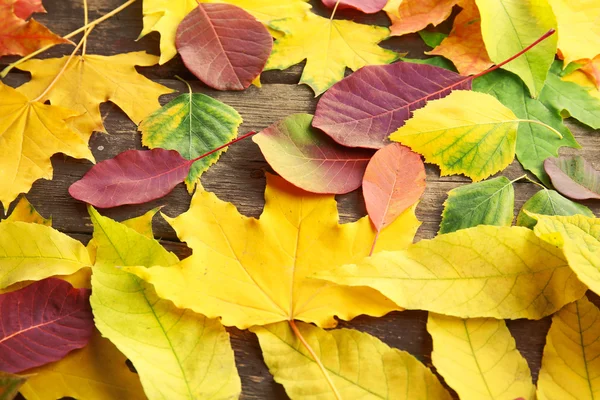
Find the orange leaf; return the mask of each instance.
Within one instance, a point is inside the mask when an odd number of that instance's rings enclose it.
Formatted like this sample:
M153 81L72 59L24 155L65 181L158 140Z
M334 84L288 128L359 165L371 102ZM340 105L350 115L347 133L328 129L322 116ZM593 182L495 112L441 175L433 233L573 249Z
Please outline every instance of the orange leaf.
M595 84L599 91L600 89L600 55L598 55L593 59L588 61L584 66L580 68L582 72L584 72Z
M489 68L493 63L488 56L482 36L479 11L474 0L460 0L457 4L463 8L455 19L451 33L442 43L427 54L444 56L453 62L460 74L465 75L477 74Z
M19 18L24 20L30 17L34 13L45 13L46 11L42 4L41 0L0 0L0 3L9 4L13 3L14 10L14 14Z
M400 3L397 13L389 16L392 21L391 35L398 36L419 31L425 28L430 24L436 26L448 18L452 11L453 6L457 4L458 0L405 0Z

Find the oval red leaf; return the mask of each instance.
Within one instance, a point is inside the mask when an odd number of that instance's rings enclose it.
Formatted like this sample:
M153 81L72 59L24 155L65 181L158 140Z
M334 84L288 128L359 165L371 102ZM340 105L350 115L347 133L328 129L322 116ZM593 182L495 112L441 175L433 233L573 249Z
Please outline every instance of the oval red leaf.
M0 370L16 373L61 359L72 350L84 347L88 342L94 330L93 314L89 303L90 289L74 289L70 283L56 278L49 278L32 284L20 290L0 295Z
M420 155L413 152L408 148L397 143L392 143L376 152L367 166L363 180L363 193L369 217L379 232L392 222L401 214L419 200L425 189L425 167Z
M158 148L150 150L129 150L121 153L112 159L102 161L91 168L82 179L72 184L69 189L69 193L76 199L93 205L98 208L108 208L128 204L141 204L164 196L171 192L176 185L182 182L186 177L193 161L185 160L177 151Z
M386 4L388 0L339 0L338 8L339 9L355 9L364 13L370 14L380 12ZM322 3L327 7L333 9L338 1L338 0L322 0Z
M339 143L351 147L381 148L389 143L388 136L402 126L415 109L423 107L427 101L444 97L455 89L471 90L471 77L466 78L452 71L430 65L401 62L394 64L379 66L366 66L337 83L324 94L318 103L313 125L322 130Z
M600 172L594 169L595 168L581 156L562 156L557 158L551 157L544 160L544 168L551 180L552 184L558 192L569 198L577 200L594 199L600 199Z
M270 166L285 179L296 186L310 192L336 194L347 193L360 187L366 167L373 153L368 150L347 148L338 144L322 132L311 126L313 116L308 114L294 114L258 133L252 140L257 143Z
M266 28L251 15L239 7L228 4L207 4L203 3L187 15L179 25L176 36L176 45L184 63L189 70L205 84L219 90L242 90L246 88L260 75L270 55L273 44L271 35Z

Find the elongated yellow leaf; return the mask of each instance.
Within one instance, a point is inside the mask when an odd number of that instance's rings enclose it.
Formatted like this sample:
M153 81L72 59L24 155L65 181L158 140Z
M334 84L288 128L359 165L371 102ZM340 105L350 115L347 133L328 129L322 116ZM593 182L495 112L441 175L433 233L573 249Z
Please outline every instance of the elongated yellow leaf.
M450 400L451 397L432 372L409 353L390 348L375 337L355 330L345 329L326 331L309 324L297 323L298 330L317 355L342 399L383 399L406 400L422 399L433 400ZM254 327L250 330L257 334L265 361L276 382L282 384L291 399L306 399L335 400L336 398L322 371L304 346L294 333L286 321L261 327Z
M19 221L40 224L48 226L52 226L52 222L51 218L47 219L41 216L29 201L25 197L21 197L21 198L11 213L7 218L8 221Z
M491 95L475 92L458 90L441 99L431 101L424 107L415 111L413 117L403 126L390 136L391 140L400 142L425 157L425 161L439 165L442 176L462 173L477 182L507 167L514 160L518 123L518 119L513 112Z
M539 214L528 214L538 221L534 229L535 233L550 244L562 248L570 266L575 272L580 280L596 293L600 293L600 219L581 215L567 216L547 216Z
M91 302L97 329L131 360L139 374L145 392L149 399L198 399L202 398L225 399L237 397L241 389L228 335L218 320L211 320L189 310L177 309L171 302L158 298L152 287L130 274L115 267L131 265L173 265L177 263L177 257L160 246L158 242L139 233L134 230L100 215L94 209L90 208L97 251L96 263L93 268Z
M432 361L439 374L443 376L447 384L459 394L461 400L500 400L521 398L527 400L535 400L535 387L532 382L531 373L527 362L516 348L515 342L504 321L490 318L463 319L431 313L428 318L427 329L433 339Z
M294 319L315 323L320 326L331 327L336 325L335 316L347 320L361 314L380 316L398 307L374 289L345 287L309 278L312 274L351 262L358 262L369 253L376 233L367 216L353 223L339 225L335 196L312 194L299 189L278 177L267 175L266 204L260 219L249 218L240 214L232 204L221 201L213 194L198 188L187 212L169 221L182 241L186 241L193 250L193 255L174 267L155 266L151 268L135 267L127 269L154 285L160 297L171 300L180 308L188 308L211 318L220 317L225 325L243 328ZM375 251L386 249L402 249L411 243L419 223L415 216L413 207L405 212L379 235Z
M587 288L576 278L559 249L536 237L531 230L521 227L500 227L483 225L437 236L431 240L423 240L408 247L406 251L382 252L353 265L347 265L313 275L319 278L345 285L374 287L402 307L412 309L422 309L463 318L478 317L539 319L558 310L564 305L580 298Z
M86 249L80 242L48 226L32 223L5 221L0 222L0 290L18 282L40 280L56 275L69 275L84 267L92 266Z
M538 400L592 400L600 398L600 310L585 297L566 306L552 317L552 324L547 336L538 381Z

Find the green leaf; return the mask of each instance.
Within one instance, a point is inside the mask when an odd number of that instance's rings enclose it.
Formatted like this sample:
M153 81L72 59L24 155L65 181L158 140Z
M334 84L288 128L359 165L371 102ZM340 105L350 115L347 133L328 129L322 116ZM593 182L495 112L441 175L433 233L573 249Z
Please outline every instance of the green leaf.
M421 38L425 43L428 47L434 48L441 44L441 42L449 35L441 32L431 32L426 30L422 30L418 32L418 33Z
M570 216L580 214L590 217L594 217L593 212L587 207L572 201L564 197L554 190L543 189L534 194L523 206L517 217L517 225L533 229L537 222L534 218L529 217L525 212L526 211L537 214L548 215Z
M300 333L316 354L342 399L384 399L407 400L417 399L440 400L450 400L451 397L432 372L414 357L406 352L391 348L373 336L355 330L341 329L327 331L306 323L295 322ZM293 399L311 399L332 400L336 398L324 374L305 347L294 333L287 321L260 327L254 327L249 330L257 334L265 361L276 382L283 385L289 397Z
M557 157L559 147L581 148L569 130L565 125L558 111L549 109L541 102L530 97L524 84L518 77L509 72L498 70L473 80L473 90L493 95L503 104L512 110L518 118L539 121L551 126L563 135L562 140L557 134L538 124L520 123L517 133L516 155L523 167L532 172L545 184L549 186L550 182L548 177L544 170L543 163L547 157Z
M482 225L511 226L514 214L514 189L511 181L503 176L488 180L461 186L450 191L444 205L439 233L441 234L453 232L462 229Z
M192 93L190 88L190 93L182 94L143 120L139 127L142 134L142 143L146 146L152 148L162 148L172 150L176 150L186 159L193 159L233 140L238 135L238 127L242 123L242 119L235 109L204 94ZM192 192L201 175L214 163L226 149L223 149L199 160L193 164L185 181L189 191Z
M439 56L436 56L423 59L415 59L402 57L401 59L403 62L407 62L419 64L426 64L435 66L456 72L456 69L453 63L449 60L443 57Z
M21 386L26 382L27 378L26 376L21 376L8 373L0 371L0 400L10 400L15 399L17 395Z
M101 215L91 206L89 210L94 227L94 240L97 246L96 263L93 268L91 303L97 328L106 337L126 356L131 360L140 376L141 382L148 399L198 399L202 398L223 399L235 398L240 394L241 386L228 335L218 320L212 320L188 310L178 309L169 301L158 298L153 286L116 267L144 265L149 266L157 265L172 266L179 261L175 255L167 251L155 240Z
M553 65L548 75L546 83L540 95L540 100L549 108L568 115L595 129L600 129L600 99L594 97L584 88L575 83L564 81L559 77L562 70L562 62L557 61Z
M523 50L551 29L557 29L557 22L550 4L545 0L514 1L510 0L476 0L481 18L481 31L487 52L491 60L497 64ZM549 69L554 59L557 49L558 35L554 34L539 43L521 56L506 64L503 68L514 73L520 77L529 89L531 97L537 97L542 89Z

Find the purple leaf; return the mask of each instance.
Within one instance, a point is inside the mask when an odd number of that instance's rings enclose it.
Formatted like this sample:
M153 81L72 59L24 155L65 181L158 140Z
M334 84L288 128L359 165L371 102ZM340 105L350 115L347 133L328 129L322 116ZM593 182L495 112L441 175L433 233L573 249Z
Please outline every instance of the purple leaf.
M271 52L273 40L267 29L250 14L237 6L226 4L199 4L197 8L190 12L183 20L177 29L176 44L178 50L186 67L204 83L218 90L242 90L248 87L261 73Z
M544 168L556 190L565 196L575 200L596 199L600 199L600 173L589 163L581 156L563 156L558 158L550 157L544 161Z
M351 147L381 148L389 143L388 136L404 124L407 119L411 117L413 111L424 106L428 100L443 98L453 90L471 90L471 79L445 69L429 65L402 62L394 64L379 66L366 66L337 83L322 96L317 107L313 125L322 130L339 143Z
M141 204L164 196L171 192L175 186L185 179L194 160L187 161L177 151L156 148L151 150L129 150L121 153L112 159L102 161L91 168L82 179L73 183L69 189L70 196L99 208L108 208L126 204Z
M381 11L386 4L388 0L339 0L338 8L339 9L355 9L368 14L376 13ZM322 3L327 7L333 9L338 1L338 0L322 0Z
M94 331L93 317L89 301L90 289L74 289L70 283L57 278L49 278L35 283L19 290L0 295L0 370L15 373L62 359L71 351L85 346Z

